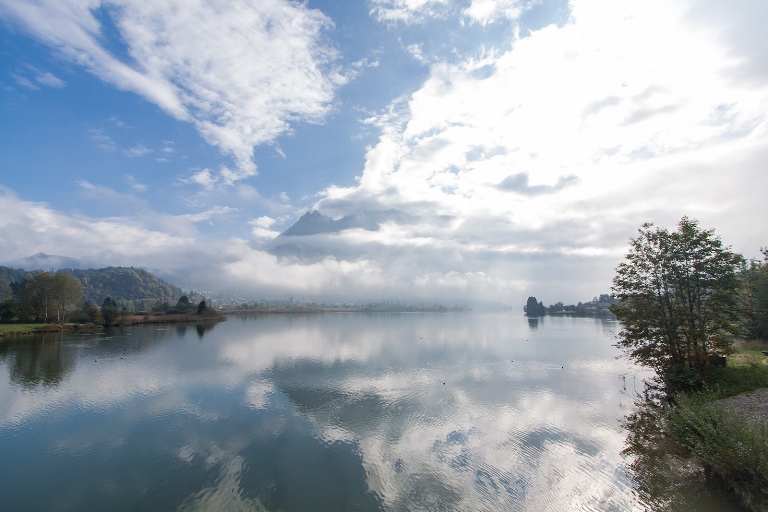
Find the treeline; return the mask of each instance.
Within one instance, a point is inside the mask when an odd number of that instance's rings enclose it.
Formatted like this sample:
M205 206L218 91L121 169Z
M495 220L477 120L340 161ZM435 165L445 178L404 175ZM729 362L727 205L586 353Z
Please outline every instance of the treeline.
M43 323L62 323L66 321L80 323L113 323L119 318L138 312L152 312L158 314L179 314L196 313L200 307L205 314L208 306L201 296L195 303L177 287L167 283L148 272L140 269L117 267L83 270L61 270L57 272L31 271L0 266L0 322Z
M128 267L108 267L99 269L63 269L59 271L76 277L83 287L83 299L100 305L108 297L117 302L120 307L124 307L129 310L146 310L151 308L157 300L175 302L183 293L180 288L166 282L145 270ZM43 272L38 270L30 271L0 266L0 289L4 283L12 290L16 289L26 277L32 277Z
M403 304L399 302L384 301L375 303L371 302L363 304L349 303L329 305L324 303L304 302L289 299L287 300L274 300L270 301L264 300L228 306L222 309L231 312L309 312L332 311L357 312L463 312L472 311L471 307L464 305L458 305L447 306L440 304Z
M558 302L552 305L546 306L541 302L537 301L536 297L532 296L528 298L527 302L523 309L524 313L528 316L537 317L548 315L594 316L599 315L612 315L610 308L612 305L619 304L619 300L608 294L602 294L590 301L580 302L570 305L566 305L562 302Z

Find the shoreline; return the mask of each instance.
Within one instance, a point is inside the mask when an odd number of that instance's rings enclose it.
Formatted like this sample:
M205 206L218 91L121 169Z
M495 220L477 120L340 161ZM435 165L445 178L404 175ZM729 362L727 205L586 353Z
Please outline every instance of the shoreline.
M220 314L213 316L201 316L194 314L174 314L172 315L131 315L121 318L113 325L108 326L90 323L80 324L69 323L61 324L0 324L0 341L13 337L50 333L60 333L78 331L93 331L108 327L136 325L155 325L185 323L207 323L225 321L226 317ZM18 330L14 329L18 325Z

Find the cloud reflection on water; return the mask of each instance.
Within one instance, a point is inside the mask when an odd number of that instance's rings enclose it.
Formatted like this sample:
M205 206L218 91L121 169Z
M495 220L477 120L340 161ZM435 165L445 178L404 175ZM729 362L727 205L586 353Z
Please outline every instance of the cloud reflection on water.
M99 453L119 464L139 464L125 454L144 440L135 430L164 433L150 438L148 450L156 464L174 467L188 475L183 509L198 510L206 507L299 509L315 493L317 507L355 503L364 509L417 509L421 508L550 510L596 507L605 510L631 508L634 498L622 471L623 434L618 422L629 399L622 394L618 376L628 370L626 363L615 359L607 334L610 326L591 319L549 319L532 332L524 319L505 315L416 315L336 315L233 318L199 339L193 333L132 328L118 341L81 341L69 347L78 354L78 366L55 387L43 393L25 394L12 386L0 390L0 441L9 428L33 428L57 415L74 423L77 415L87 414L91 427L63 431L49 441L52 450L67 458ZM338 476L335 482L307 487L307 481L324 482L329 472Z

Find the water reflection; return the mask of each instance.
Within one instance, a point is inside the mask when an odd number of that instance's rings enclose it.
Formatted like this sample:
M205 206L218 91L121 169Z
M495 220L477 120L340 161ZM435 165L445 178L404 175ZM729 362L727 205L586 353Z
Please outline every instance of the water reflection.
M639 500L654 510L674 512L700 511L705 512L734 512L743 510L736 497L697 460L684 451L670 438L666 428L666 421L661 399L647 389L643 394L637 394L633 411L624 418L623 423L628 432L626 446L622 453L631 461L629 467Z
M56 386L69 374L73 371L76 365L76 357L70 352L62 349L62 334L46 334L37 336L23 342L8 342L0 356L0 358L13 357L10 373L10 380L26 388L34 388L38 386Z
M530 324L521 316L465 314L341 314L234 317L212 329L149 326L114 330L88 337L71 337L60 342L59 358L74 361L55 387L29 391L11 378L17 349L7 351L0 369L0 448L7 462L0 466L0 500L12 508L41 509L61 508L127 510L214 509L319 510L553 510L576 509L627 510L640 504L620 454L625 434L618 422L631 404L621 386L620 375L635 371L616 358L608 334L616 324L598 319L553 318L538 324L533 337Z

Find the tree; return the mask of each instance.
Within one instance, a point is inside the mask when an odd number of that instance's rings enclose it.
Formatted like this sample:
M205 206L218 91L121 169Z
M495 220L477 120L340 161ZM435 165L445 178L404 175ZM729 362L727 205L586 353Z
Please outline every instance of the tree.
M660 377L664 378L668 387L678 386L676 378L687 375L701 376L709 362L710 355L725 355L729 351L732 341L729 335L738 332L738 273L743 264L743 257L734 253L716 237L713 230L701 230L696 221L684 217L679 221L677 231L673 232L645 223L639 231L639 237L630 240L630 247L625 261L617 267L612 290L621 303L610 307L622 325L616 346L622 349L635 361L655 369Z
M57 318L62 324L65 320L65 317L68 311L72 309L83 298L83 288L78 279L71 274L64 272L58 272L53 277L53 284L52 297L56 305L57 311Z
M527 300L526 306L524 307L524 311L528 317L535 317L544 316L546 313L546 309L542 302L537 302L536 297L530 296Z
M205 300L203 299L198 305L197 310L197 314L199 315L203 315L206 313L207 309L207 305Z
M20 303L22 320L26 320L32 318L37 322L42 321L47 322L50 309L53 309L53 298L54 280L50 273L46 272L40 272L34 275L29 275L24 278L19 288Z
M100 312L105 325L109 325L113 323L118 316L119 313L117 307L117 303L109 296L104 299Z
M0 303L0 321L5 322L9 322L19 314L18 309L16 302L12 299L6 299Z

